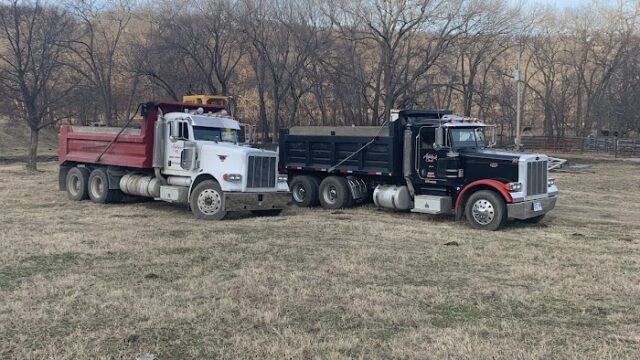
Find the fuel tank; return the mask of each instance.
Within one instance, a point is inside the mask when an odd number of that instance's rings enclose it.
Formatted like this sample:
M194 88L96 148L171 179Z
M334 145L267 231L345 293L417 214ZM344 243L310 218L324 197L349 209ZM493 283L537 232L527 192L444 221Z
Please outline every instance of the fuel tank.
M160 197L160 182L156 177L130 173L125 175L121 178L119 183L121 191L130 195L148 197Z
M373 200L376 206L386 208L397 210L408 210L413 208L413 201L407 186L385 185L379 185L374 189L373 196Z

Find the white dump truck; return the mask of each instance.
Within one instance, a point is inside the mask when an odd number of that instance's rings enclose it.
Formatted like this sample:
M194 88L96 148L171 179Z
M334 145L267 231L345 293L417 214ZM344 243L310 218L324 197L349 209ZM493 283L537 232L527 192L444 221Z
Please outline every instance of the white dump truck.
M169 202L188 204L197 218L215 220L221 219L230 211L250 211L257 215L278 215L289 200L286 176L279 176L277 169L277 152L257 149L238 143L239 123L226 115L222 106L166 102L151 102L141 105L142 122L138 129L128 123L124 128L65 126L61 128L59 146L59 188L67 191L70 200L90 199L98 204L118 201L123 194L146 197Z

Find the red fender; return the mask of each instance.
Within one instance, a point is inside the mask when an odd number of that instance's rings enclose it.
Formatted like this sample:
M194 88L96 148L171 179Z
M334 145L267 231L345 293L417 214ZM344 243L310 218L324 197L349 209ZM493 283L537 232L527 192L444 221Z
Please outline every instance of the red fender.
M511 194L505 189L505 184L499 181L490 179L482 179L473 182L465 186L459 194L456 200L454 209L457 210L461 200L463 197L466 191L480 185L484 185L488 186L492 188L501 194L506 203L511 203L513 200Z

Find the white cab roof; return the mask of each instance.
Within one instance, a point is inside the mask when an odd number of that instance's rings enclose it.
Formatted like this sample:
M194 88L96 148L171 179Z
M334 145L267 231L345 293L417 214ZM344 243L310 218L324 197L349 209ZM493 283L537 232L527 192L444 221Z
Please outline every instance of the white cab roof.
M165 118L168 120L181 119L190 119L193 126L198 126L228 129L240 130L239 122L231 118L227 117L220 116L216 114L197 114L174 112L172 113L165 114Z
M241 130L240 129L239 123L235 120L231 118L213 116L201 115L190 115L192 122L193 126L199 126L221 128L228 128L237 130Z

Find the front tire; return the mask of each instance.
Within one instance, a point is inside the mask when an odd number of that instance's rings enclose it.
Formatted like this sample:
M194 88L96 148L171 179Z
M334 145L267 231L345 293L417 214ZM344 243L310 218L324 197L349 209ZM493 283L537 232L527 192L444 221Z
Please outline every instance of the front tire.
M472 194L467 201L465 207L465 215L470 226L475 229L494 231L502 227L506 220L506 205L503 199L499 195L492 191L486 190L481 190Z
M320 183L320 202L322 207L328 209L336 209L347 208L351 206L353 201L347 180L345 178L337 176L328 176Z
M224 198L224 194L218 183L212 180L206 180L197 185L191 194L190 205L192 212L198 219L209 220L220 220L224 218L226 214Z
M67 194L69 199L75 201L79 201L87 199L89 196L87 191L89 178L89 171L85 168L72 167L67 174L66 179L66 184Z
M317 206L319 201L318 197L319 185L316 178L308 175L300 175L295 177L294 177L291 183L291 190L293 202L300 207L310 207Z

